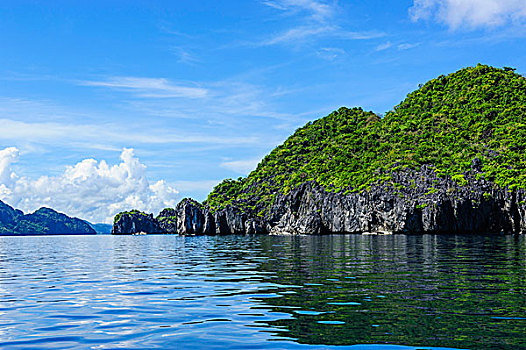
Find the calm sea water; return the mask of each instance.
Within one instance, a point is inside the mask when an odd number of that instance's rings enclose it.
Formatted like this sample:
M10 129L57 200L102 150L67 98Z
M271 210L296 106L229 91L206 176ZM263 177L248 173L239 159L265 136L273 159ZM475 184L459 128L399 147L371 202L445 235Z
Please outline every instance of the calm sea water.
M184 237L172 235L144 236L96 236L0 237L0 348L109 349L127 348L140 349L166 348L273 349L325 348L344 345L352 349L526 349L526 241L524 236L369 236L351 235L308 237L268 236Z

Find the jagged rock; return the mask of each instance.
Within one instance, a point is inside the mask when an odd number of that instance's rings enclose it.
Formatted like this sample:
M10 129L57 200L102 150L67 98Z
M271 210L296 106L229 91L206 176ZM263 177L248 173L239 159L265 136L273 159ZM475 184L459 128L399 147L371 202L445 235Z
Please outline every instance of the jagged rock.
M260 220L258 219L250 218L248 219L247 219L244 225L246 234L262 234L267 233L264 223Z
M213 215L197 201L190 199L184 199L174 208L166 208L154 219L152 214L148 214L136 211L122 213L116 216L113 228L112 233L117 234L130 234L142 232L149 233L174 233L188 235L215 234L216 230L215 220Z
M158 221L161 232L168 233L178 233L177 211L171 208L163 209L156 219Z
M312 234L327 233L360 233L371 232L414 233L519 233L526 232L525 192L497 188L493 183L482 180L478 180L471 174L464 174L468 185L460 186L449 178L437 176L432 167L423 166L421 170L396 175L397 187L385 185L375 186L368 191L345 195L328 191L314 183L305 183L297 187L287 195L278 195L270 211L267 221L270 233Z
M175 210L177 217L177 233L187 235L196 235L205 233L205 216L203 212L201 204L194 200L190 199L185 199L177 205Z
M413 234L422 233L442 233L446 234L469 233L526 233L526 194L523 190L511 191L497 187L491 182L477 176L475 160L473 172L465 174L466 184L460 185L450 178L437 176L433 167L423 166L420 170L393 174L395 184L374 185L370 190L345 194L332 192L313 182L302 183L287 194L278 194L265 217L261 218L234 205L228 205L212 214L208 208L193 200L185 199L173 209L165 209L156 219L145 214L121 215L114 226L114 233L163 232L191 235L204 234L308 234L385 232Z
M190 199L185 199L178 204L176 208L177 215L178 221L178 233L183 234L201 234L203 231L204 220L204 216L201 209L201 205L195 201Z
M132 211L118 214L115 219L114 224L112 230L112 234L125 234L142 233L140 232L149 233L161 233L162 231L158 221L154 218L152 214L147 214L137 211Z
M190 199L183 199L176 207L175 209L168 208L162 211L157 218L160 226L164 233L175 233L187 235L215 234L215 221L213 215L197 201Z
M216 222L214 216L209 210L210 209L206 208L205 209L203 213L204 217L203 230L203 234L213 235L216 234Z
M211 213L208 208L204 207L196 201L189 199L184 199L177 205L175 209L166 209L161 212L158 217L154 219L152 215L136 211L118 214L115 220L112 233L117 234L131 234L140 232L153 233L176 233L184 235L199 235L204 234L209 235L220 234L218 235L233 234L258 233L265 233L264 224L258 219L249 218L241 209L230 205L225 208L214 213Z
M240 209L231 205L227 205L224 209L217 211L214 215L216 226L216 234L224 235L227 234L242 234L246 233L245 228L245 223L247 219L247 215Z

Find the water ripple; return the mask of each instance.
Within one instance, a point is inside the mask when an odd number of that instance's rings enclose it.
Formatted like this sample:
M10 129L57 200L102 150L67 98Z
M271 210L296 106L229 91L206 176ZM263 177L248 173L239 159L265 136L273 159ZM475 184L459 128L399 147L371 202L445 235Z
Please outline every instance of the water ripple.
M0 348L103 349L150 349L161 348L256 349L345 348L362 350L381 349L389 350L465 348L478 349L521 349L526 342L524 329L526 317L526 243L524 237L450 236L258 236L182 237L171 235L134 236L0 237Z

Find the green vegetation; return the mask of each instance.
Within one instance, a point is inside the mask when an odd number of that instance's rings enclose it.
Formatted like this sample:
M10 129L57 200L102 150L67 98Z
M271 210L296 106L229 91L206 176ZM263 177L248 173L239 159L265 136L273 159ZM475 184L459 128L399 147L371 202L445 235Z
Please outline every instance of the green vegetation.
M121 212L117 214L114 218L114 224L118 222L123 215L127 215L136 214L138 215L147 217L149 215L145 213L135 209L134 209L130 211Z
M12 208L6 204L0 201L0 235L8 235L47 234L95 234L95 232L89 224L82 220L76 218L72 218L48 208L41 208L33 213L25 215L20 211Z
M207 204L213 209L218 209L232 203L261 215L266 211L277 193L287 193L296 186L307 181L316 181L328 190L347 193L365 190L378 183L388 183L396 187L392 180L392 173L409 169L417 169L426 164L434 166L439 176L449 176L460 185L466 185L464 174L472 169L472 160L477 157L480 161L481 175L499 186L511 189L526 188L526 159L523 155L526 147L526 79L509 68L499 69L479 64L475 67L466 68L447 76L441 76L428 82L412 93L383 118L359 108L342 108L301 128L263 159L256 169L245 178L225 180L216 187L208 197Z
M444 235L436 237L408 236L402 239L396 236L385 237L356 235L340 237L330 236L284 236L280 237L262 236L258 241L263 259L257 269L268 276L267 282L281 286L269 292L282 296L277 298L273 295L261 297L261 302L270 307L272 312L292 315L265 322L271 327L276 327L280 337L291 338L302 344L346 345L355 344L411 344L417 349L444 348L488 350L501 349L525 349L521 344L526 343L523 318L526 311L524 300L524 275L525 237L514 239L492 239L482 236L452 236ZM323 325L318 321L344 321L342 325ZM492 265L489 269L477 268L486 263ZM237 259L239 255L230 250L231 257ZM481 293L481 289L492 292Z

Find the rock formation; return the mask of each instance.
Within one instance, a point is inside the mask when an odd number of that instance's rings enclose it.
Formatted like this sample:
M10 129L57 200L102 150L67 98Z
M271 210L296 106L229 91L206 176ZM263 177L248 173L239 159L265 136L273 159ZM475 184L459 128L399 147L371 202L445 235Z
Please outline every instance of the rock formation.
M155 219L150 215L149 232L169 232L183 234L250 234L257 233L282 234L364 233L369 232L400 233L526 233L526 129L523 124L526 113L526 78L508 69L500 69L479 64L432 80L421 86L383 117L357 107L351 109L343 107L298 129L283 143L270 152L246 178L227 179L216 186L203 205L191 200L184 200L175 208L164 211ZM131 233L135 216L124 217L120 214L115 221L114 232Z
M209 208L193 200L186 199L180 202L175 209L164 209L157 218L142 213L122 214L114 224L113 233L175 233L187 235L214 234L316 234L339 233L405 233L409 234L424 233L526 233L526 193L522 190L510 191L496 187L492 182L476 178L476 169L464 175L468 183L462 186L447 177L439 177L432 167L424 166L418 171L407 172L394 175L398 186L387 185L375 186L368 190L346 194L331 192L313 182L303 183L286 195L278 195L265 218L257 217L251 213L231 205L212 213Z

